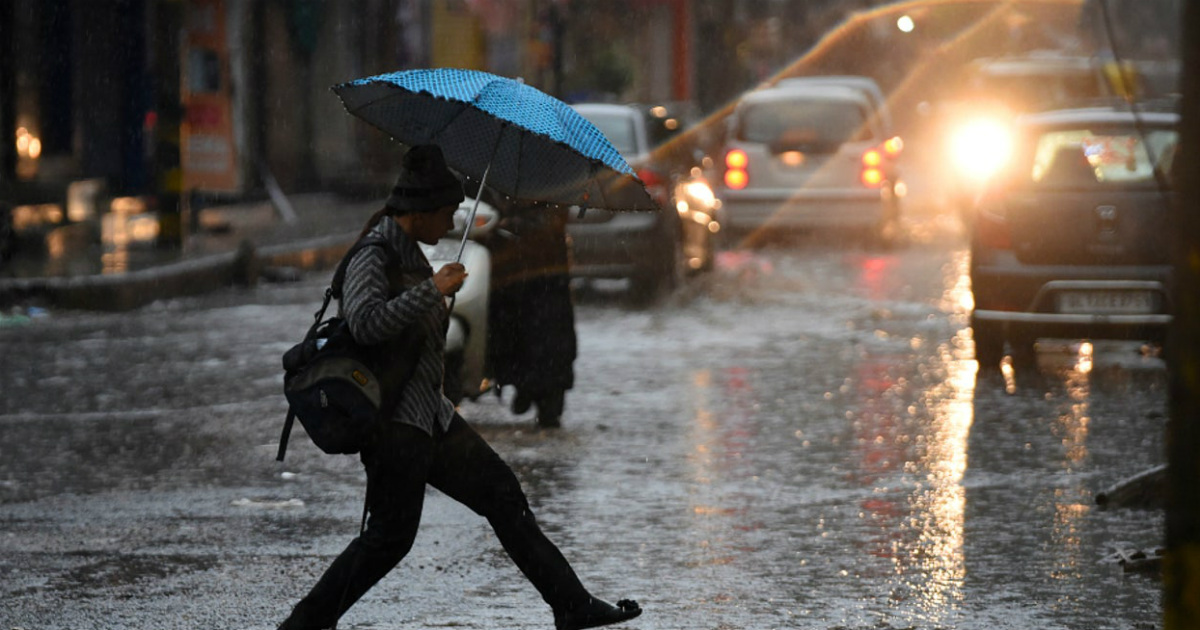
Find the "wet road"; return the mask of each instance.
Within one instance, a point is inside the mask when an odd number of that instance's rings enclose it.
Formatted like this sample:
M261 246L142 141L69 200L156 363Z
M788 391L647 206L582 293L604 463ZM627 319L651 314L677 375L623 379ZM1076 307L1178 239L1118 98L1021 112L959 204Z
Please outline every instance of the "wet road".
M1149 549L1161 544L1161 512L1096 509L1094 493L1163 461L1165 382L1161 363L1123 346L1061 347L1045 354L1038 376L1008 374L977 379L966 316L969 306L966 251L952 225L932 220L916 225L908 248L883 254L812 240L725 252L716 270L655 309L628 308L610 286L581 292L577 316L581 355L562 430L541 432L491 398L463 405L463 412L515 468L544 527L598 596L638 598L647 613L626 627L653 630L992 628L1141 629L1160 627L1158 578L1124 571L1110 559L1116 545ZM357 529L363 477L355 458L322 456L296 433L285 464L273 460L284 411L278 357L308 324L323 286L317 280L157 304L127 315L54 313L19 327L0 328L0 601L0 626L7 628L272 628ZM436 493L429 494L422 531L411 556L344 618L341 628L552 628L549 611L506 558L484 521Z

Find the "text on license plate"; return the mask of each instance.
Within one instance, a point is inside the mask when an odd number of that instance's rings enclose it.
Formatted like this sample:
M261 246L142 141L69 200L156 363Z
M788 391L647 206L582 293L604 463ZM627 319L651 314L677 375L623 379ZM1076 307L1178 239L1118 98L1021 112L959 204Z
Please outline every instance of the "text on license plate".
M1066 314L1146 314L1154 312L1154 294L1149 291L1074 291L1058 294L1058 312Z

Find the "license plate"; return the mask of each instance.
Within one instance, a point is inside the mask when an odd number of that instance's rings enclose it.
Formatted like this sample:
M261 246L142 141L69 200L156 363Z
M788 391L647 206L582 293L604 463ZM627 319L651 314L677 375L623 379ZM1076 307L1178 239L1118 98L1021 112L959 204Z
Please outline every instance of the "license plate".
M1066 314L1148 314L1154 312L1154 297L1151 291L1078 291L1061 293L1058 297L1058 312Z

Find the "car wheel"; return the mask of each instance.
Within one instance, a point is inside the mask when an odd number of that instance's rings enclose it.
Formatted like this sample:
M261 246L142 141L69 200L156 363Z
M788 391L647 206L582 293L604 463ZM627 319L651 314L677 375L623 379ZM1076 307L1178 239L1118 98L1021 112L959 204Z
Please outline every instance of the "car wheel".
M1014 369L1019 370L1029 370L1037 368L1036 336L1027 334L1021 334L1019 335L1012 335L1009 340L1013 365Z
M980 370L998 370L1000 363L1004 356L1004 346L1005 340L1002 328L997 323L973 321L972 326L973 339L975 348L975 357Z
M464 358L461 352L452 352L445 355L444 365L443 390L446 397L456 406L465 398L463 386L462 375Z

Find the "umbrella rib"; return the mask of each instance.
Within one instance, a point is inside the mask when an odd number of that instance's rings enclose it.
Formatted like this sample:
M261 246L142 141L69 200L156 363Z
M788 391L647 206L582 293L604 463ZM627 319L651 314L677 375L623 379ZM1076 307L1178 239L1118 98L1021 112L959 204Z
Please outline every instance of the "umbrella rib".
M430 96L453 103L459 103L463 105L454 116L448 119L444 125L443 125L432 134L432 139L435 141L440 138L441 134L455 122L460 117L468 110L466 109L473 107L472 104L460 101L452 101L448 99L443 99L442 97L430 94Z

